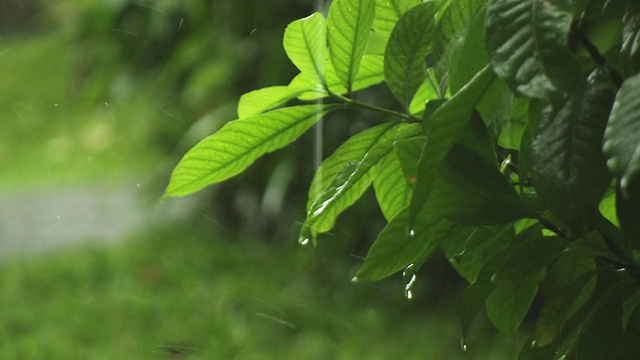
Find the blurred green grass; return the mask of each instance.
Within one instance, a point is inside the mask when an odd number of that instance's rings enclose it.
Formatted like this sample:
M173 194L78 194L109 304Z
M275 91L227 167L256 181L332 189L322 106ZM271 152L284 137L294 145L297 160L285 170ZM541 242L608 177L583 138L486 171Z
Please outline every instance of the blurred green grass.
M513 346L501 338L493 339L493 333L479 334L483 341L472 345L466 354L459 349L458 330L454 309L438 307L422 310L419 302L410 302L401 297L402 284L394 281L393 292L380 283L353 284L348 281L349 268L322 250L287 246L274 247L257 240L236 241L200 226L170 226L154 229L113 247L82 246L74 249L4 260L0 266L0 296L2 307L0 314L0 351L5 359L158 359L183 357L193 359L513 359Z

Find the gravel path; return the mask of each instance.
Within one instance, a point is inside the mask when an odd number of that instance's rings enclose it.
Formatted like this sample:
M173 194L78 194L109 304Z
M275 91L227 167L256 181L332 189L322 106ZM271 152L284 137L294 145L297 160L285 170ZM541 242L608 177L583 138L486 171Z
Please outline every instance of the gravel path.
M95 185L79 187L35 190L16 193L0 193L0 257L49 250L82 242L117 242L141 230L150 225L171 219L178 220L191 214L195 208L195 198L177 199L163 203L149 199L149 195L144 196L139 184Z

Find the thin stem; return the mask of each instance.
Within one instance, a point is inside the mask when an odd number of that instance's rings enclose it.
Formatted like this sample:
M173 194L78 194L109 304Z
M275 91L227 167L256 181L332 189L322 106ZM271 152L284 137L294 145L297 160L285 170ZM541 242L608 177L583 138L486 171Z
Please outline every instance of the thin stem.
M618 74L616 70L609 66L606 58L602 55L594 44L581 32L581 31L577 30L573 32L575 37L589 54L596 64L606 67L610 75L612 80L619 89L622 85L623 81L622 77Z
M552 231L557 234L557 235L570 241L574 240L573 237L562 230L554 224L549 221L543 217L537 215L533 215L533 217L537 220L546 228L551 231Z
M373 105L366 103L361 102L335 93L331 93L332 97L333 97L349 105L365 109L374 111L392 116L400 119L403 121L411 123L417 123L421 122L421 120L411 115L391 110Z

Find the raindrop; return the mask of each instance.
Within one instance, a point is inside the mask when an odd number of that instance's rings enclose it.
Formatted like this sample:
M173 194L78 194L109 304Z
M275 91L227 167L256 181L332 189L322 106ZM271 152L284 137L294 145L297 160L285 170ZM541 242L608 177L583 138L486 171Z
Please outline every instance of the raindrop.
M302 238L299 239L299 244L304 245L306 245L310 242L309 238L300 237Z
M411 263L413 264L408 265L403 272L403 278L406 284L405 287L404 291L405 297L409 300L413 298L413 295L411 290L413 286L414 286L417 279L416 275L415 274L415 264Z
M462 351L466 353L468 349L467 344L467 340L466 338L462 338L460 342L460 347Z
M58 216L56 217L58 221L62 218L61 217L60 215L56 215Z
M411 237L415 237L415 230L411 228L407 228L407 236Z
M351 282L358 282L359 280L357 276L354 276L351 280Z
M409 300L411 300L413 296L411 291L410 289L406 289L405 292L405 297Z
M108 102L105 101L104 103L106 107L110 107L109 106Z
M537 344L537 340L533 340L530 345L531 348L535 348Z

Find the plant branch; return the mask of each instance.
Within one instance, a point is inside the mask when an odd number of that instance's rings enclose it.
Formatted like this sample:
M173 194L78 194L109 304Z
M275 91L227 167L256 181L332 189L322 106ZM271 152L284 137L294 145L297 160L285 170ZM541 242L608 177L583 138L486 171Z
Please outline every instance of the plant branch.
M361 102L335 93L331 93L331 96L347 104L364 109L370 110L389 115L400 119L403 121L410 123L420 123L422 120L411 115L391 110L373 105L366 103Z
M555 225L543 217L537 215L533 215L533 217L537 220L546 228L551 231L552 231L557 234L557 235L570 241L574 240L573 236L565 232Z
M618 74L616 70L609 66L606 58L602 55L594 44L590 41L588 37L578 30L574 31L575 37L589 54L596 64L606 67L610 75L612 80L619 89L622 85L623 81L622 77Z

